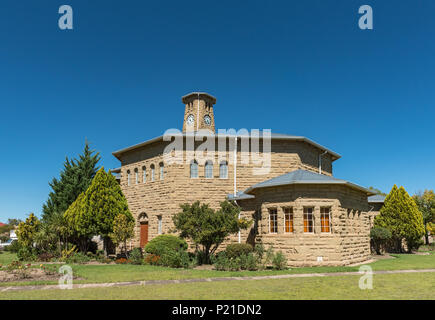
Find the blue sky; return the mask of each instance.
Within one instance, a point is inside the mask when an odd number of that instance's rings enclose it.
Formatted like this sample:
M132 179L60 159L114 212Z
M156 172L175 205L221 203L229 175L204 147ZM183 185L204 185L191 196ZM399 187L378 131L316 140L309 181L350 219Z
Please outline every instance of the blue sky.
M388 192L393 184L403 185L410 193L434 187L435 175L434 120L435 28L435 3L431 1L326 1L118 1L100 0L28 1L2 0L0 4L0 165L2 169L0 184L0 222L10 217L24 218L31 212L40 213L49 191L48 182L59 173L65 158L76 156L82 149L86 138L102 156L102 163L106 168L117 167L120 163L110 154L114 151L162 134L168 128L181 128L184 110L180 97L192 91L207 91L218 98L215 110L216 126L220 128L270 128L275 132L306 136L343 155L334 165L334 176L365 186L374 186ZM64 4L70 4L74 11L74 30L63 31L58 28L58 7ZM372 5L374 13L374 30L360 30L358 8L365 4Z

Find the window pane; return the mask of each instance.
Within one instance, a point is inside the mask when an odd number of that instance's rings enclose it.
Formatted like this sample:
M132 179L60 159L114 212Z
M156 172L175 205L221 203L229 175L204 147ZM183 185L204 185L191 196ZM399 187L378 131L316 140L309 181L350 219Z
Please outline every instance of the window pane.
M304 232L311 233L314 231L313 209L312 207L308 208L304 208Z
M163 180L164 178L164 167L162 163L160 166L160 180Z
M285 232L290 233L294 232L293 223L293 208L286 208L284 209L285 219Z
M321 232L330 232L330 209L328 208L321 208Z
M270 233L277 233L278 228L277 221L277 210L275 209L270 209L269 212L269 222L270 224L269 229Z
M226 161L225 163L221 163L220 166L220 178L225 179L229 178L228 177L228 167Z
M211 162L207 162L205 166L205 178L213 178L213 164Z
M193 178L197 178L198 176L198 164L196 162L192 162L194 163L191 163L190 172L190 177Z

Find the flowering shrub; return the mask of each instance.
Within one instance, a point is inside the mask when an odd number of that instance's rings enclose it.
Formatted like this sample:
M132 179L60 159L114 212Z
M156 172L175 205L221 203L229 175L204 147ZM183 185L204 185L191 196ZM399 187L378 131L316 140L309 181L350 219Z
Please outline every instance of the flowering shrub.
M160 256L159 256L155 254L147 254L145 258L145 262L146 264L157 265L159 264Z
M131 261L125 258L118 258L120 259L116 259L115 262L117 264L127 264L131 263Z

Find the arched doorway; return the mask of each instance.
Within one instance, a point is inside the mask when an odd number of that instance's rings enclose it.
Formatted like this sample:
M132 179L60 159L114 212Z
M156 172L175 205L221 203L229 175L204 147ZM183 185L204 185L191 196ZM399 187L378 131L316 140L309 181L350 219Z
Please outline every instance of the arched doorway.
M138 218L138 221L140 229L140 247L142 248L146 247L145 246L148 242L148 217L146 213L141 213Z

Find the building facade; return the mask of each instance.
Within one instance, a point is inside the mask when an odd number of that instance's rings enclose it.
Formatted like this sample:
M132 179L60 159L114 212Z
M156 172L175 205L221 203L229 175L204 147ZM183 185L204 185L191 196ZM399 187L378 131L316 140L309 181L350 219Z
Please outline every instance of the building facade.
M274 133L257 135L228 131L215 134L214 109L217 100L209 94L195 92L182 97L185 111L182 131L172 136L164 135L112 153L121 163L121 167L111 171L117 174L121 186L136 221L135 236L131 247L142 247L150 240L160 234L173 231L172 215L180 211L180 204L201 201L217 209L221 201L228 199L240 206L242 216L254 220L253 226L249 229L231 237L228 242L264 243L284 252L290 265L299 266L324 265L346 265L367 260L370 254L369 230L370 226L370 208L367 197L373 195L372 191L333 176L333 162L341 156L305 137ZM175 141L182 147L174 150ZM179 161L168 161L169 155L173 158Z

